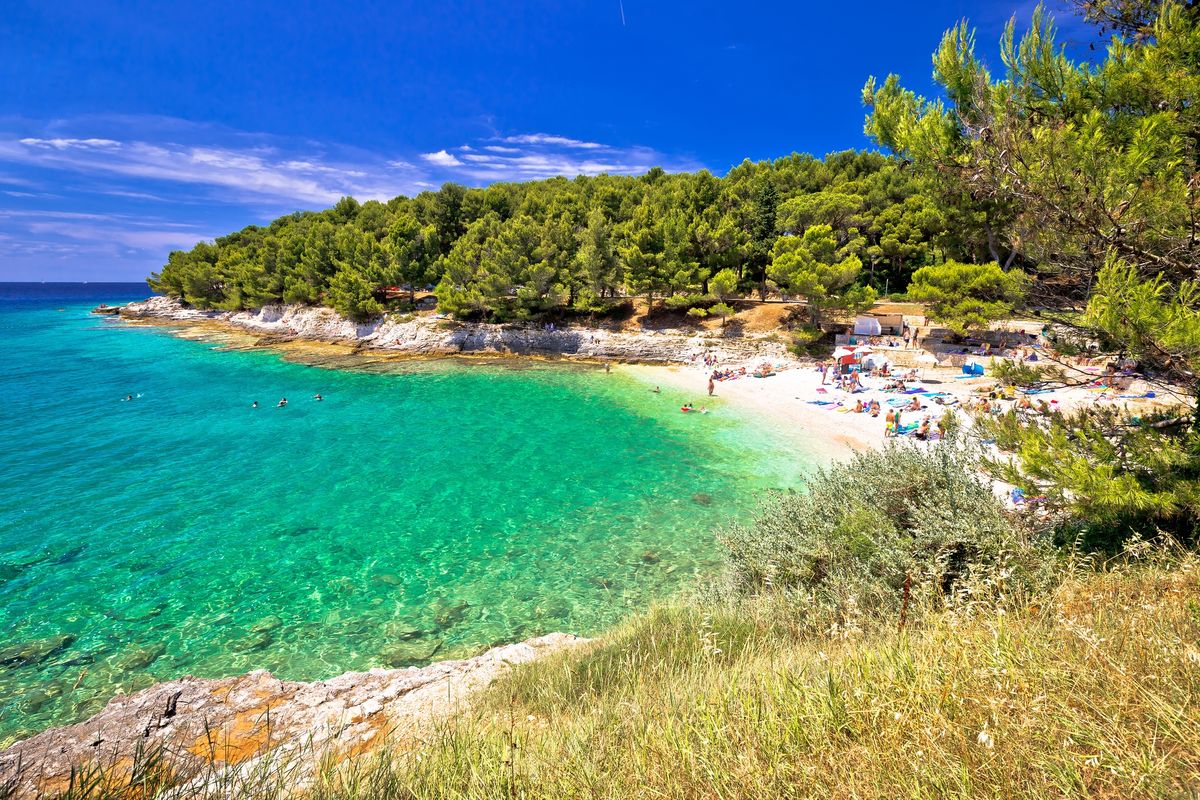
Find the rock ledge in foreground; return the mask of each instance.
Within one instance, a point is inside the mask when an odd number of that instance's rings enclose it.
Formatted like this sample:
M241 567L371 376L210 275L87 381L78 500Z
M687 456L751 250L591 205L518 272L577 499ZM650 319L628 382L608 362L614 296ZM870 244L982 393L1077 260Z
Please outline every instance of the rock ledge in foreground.
M97 764L118 772L130 769L136 751L163 748L180 777L198 775L199 782L213 780L213 770L249 770L269 752L274 759L295 755L301 768L288 776L299 788L311 775L322 753L333 752L348 757L369 751L392 732L403 739L423 723L459 710L467 695L488 685L513 666L588 641L568 634L556 633L496 648L472 659L434 663L424 668L377 669L310 683L282 681L263 670L218 680L187 677L112 699L104 710L83 723L49 730L11 746L0 754L0 795L9 786L15 799L66 789L72 768Z

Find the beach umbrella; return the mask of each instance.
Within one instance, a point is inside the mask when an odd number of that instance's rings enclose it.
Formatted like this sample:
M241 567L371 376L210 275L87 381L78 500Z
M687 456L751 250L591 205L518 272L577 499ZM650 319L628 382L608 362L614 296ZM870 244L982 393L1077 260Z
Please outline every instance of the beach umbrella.
M872 352L873 348L867 345L861 345L855 348L854 348L853 352L859 354Z
M853 355L854 351L848 348L844 347L839 347L833 351L832 357L835 359L840 359L844 357L849 355Z

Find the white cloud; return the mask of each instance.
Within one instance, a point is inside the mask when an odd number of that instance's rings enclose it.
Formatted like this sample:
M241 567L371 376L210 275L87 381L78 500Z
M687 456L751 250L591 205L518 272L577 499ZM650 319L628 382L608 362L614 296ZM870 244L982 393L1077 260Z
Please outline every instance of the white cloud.
M462 162L455 156L444 149L434 152L421 154L421 158L431 164L436 166L447 167L460 166Z
M49 139L35 138L24 138L19 141L28 146L61 150L72 148L112 148L120 146L120 142L111 139L95 138L78 139L66 138L53 138Z
M504 137L499 140L511 144L546 145L585 149L597 149L605 147L598 143L579 140L567 137L542 133L532 133Z
M694 170L701 166L692 160L669 157L653 149L644 147L618 147L542 133L505 136L498 140L510 143L506 145L487 144L481 147L482 152L458 148L461 157L449 156L456 163L439 159L439 163L452 177L473 182L514 181L533 180L561 176L612 174L641 174L656 165L671 170Z
M316 156L283 156L276 147L258 146L241 149L228 146L163 143L134 140L119 142L109 139L0 139L0 161L89 175L110 175L137 182L150 181L207 186L221 191L225 202L271 202L274 206L295 207L330 205L343 195L352 195L362 200L387 199L411 190L412 176L398 173L397 167L377 158L366 163L349 163Z

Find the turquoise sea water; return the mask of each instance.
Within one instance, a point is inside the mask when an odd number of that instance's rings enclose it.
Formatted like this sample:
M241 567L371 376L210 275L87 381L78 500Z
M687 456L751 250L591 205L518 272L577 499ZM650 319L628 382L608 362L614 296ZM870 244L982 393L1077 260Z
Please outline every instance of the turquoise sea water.
M99 709L114 694L187 674L216 677L264 667L282 678L310 680L377 666L399 666L472 654L488 646L557 630L589 634L694 582L717 563L716 529L752 508L755 491L795 483L810 460L771 443L770 433L738 420L722 406L707 416L680 414L681 394L656 394L626 374L579 367L408 362L343 371L310 367L268 350L239 351L90 315L92 305L144 296L140 286L22 287L0 285L0 386L5 410L0 443L0 745L49 725L74 722Z

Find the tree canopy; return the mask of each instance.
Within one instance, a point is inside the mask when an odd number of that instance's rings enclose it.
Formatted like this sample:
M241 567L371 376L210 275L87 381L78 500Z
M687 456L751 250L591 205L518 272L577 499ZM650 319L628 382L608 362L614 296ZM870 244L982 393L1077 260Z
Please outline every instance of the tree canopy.
M866 131L920 174L952 227L982 231L993 265L944 264L925 267L913 274L912 295L928 300L946 319L979 322L1015 307L1039 313L1055 325L1061 349L1136 362L1139 372L1171 393L1179 386L1194 399L1200 395L1200 29L1200 11L1195 3L1130 0L1079 0L1085 16L1113 34L1101 59L1076 61L1057 40L1053 21L1040 5L1020 39L1010 21L1001 40L1004 75L995 79L975 52L973 32L964 21L947 32L932 60L946 99L924 99L903 88L897 76L867 82L863 98L871 110ZM1009 456L995 465L1004 477L1091 521L1193 532L1200 515L1196 477L1200 472L1200 411L1135 418L1096 410L1039 424L1015 416L981 425ZM1031 271L1032 280L1010 279L1017 267ZM1075 372L1079 383L1095 376Z
M170 254L166 265L150 279L151 287L202 308L241 309L276 303L327 303L352 319L366 319L383 311L387 298L434 286L443 312L498 320L530 318L550 312L600 312L628 294L686 305L697 297L722 302L742 293L780 288L829 304L852 288L903 291L913 271L948 258L969 259L981 246L951 231L925 191L925 179L904 168L900 160L875 153L847 151L819 159L803 155L735 166L724 178L702 172L669 175L658 168L638 177L604 175L469 188L452 184L411 197L361 203L347 197L326 211L296 213ZM775 265L774 259L792 238L805 242L810 263L837 274L811 280L801 292L795 270Z

